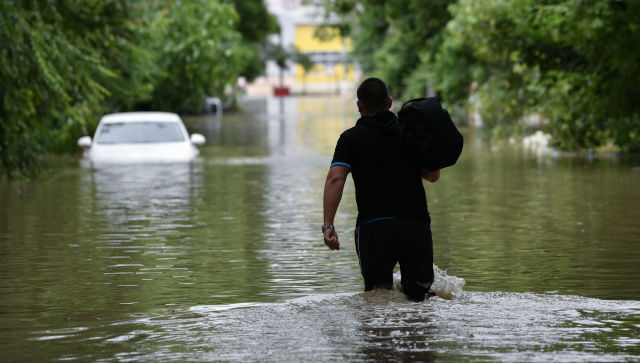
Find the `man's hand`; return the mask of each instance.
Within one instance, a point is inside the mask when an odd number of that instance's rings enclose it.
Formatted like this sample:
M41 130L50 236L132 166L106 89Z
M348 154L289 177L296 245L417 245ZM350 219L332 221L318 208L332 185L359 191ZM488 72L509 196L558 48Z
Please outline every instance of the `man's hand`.
M338 236L335 230L336 229L327 229L324 233L324 241L327 246L332 250L339 250L340 246Z
M324 226L333 225L334 218L342 196L344 186L347 176L351 169L342 165L335 165L330 167L326 180L323 200L324 218ZM334 228L324 230L324 242L331 250L340 250L339 245L338 236Z
M422 169L421 175L423 179L424 179L432 183L435 183L440 177L440 170L431 171L425 170L427 169Z

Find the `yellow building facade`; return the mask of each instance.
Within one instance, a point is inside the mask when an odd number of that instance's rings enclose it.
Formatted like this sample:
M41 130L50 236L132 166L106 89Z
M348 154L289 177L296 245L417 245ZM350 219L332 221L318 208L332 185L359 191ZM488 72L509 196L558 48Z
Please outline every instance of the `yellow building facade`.
M345 81L350 82L354 82L356 77L353 65L349 63L347 57L352 48L352 44L350 39L346 39L336 35L327 40L320 39L315 36L317 25L295 25L295 37L294 44L299 51L309 56L314 64L313 68L306 73L301 65L296 64L295 71L295 79L297 83L306 84L327 84L334 83L338 84Z

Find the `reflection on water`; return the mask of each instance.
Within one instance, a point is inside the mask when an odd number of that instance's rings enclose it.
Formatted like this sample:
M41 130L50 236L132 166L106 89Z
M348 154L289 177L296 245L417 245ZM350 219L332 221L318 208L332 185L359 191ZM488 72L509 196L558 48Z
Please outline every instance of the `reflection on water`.
M413 360L452 359L526 361L592 361L637 360L640 355L640 294L637 290L640 230L640 174L618 159L554 158L530 154L518 145L494 143L467 129L465 150L457 166L443 171L441 181L427 187L434 239L435 263L450 273L436 284L441 296L419 304L409 302L398 292L363 292L352 236L356 210L352 182L348 183L336 220L343 247L340 252L326 250L321 240L322 207L321 199L327 168L338 134L356 121L353 99L307 97L255 101L245 104L246 114L216 118L194 117L187 120L187 127L208 137L199 160L186 164L106 167L60 166L48 180L0 182L0 325L0 349L6 361L69 359L161 361L241 360ZM453 275L466 279L465 292L453 288L462 282Z
M102 222L110 225L107 229L111 232L119 230L127 233L135 231L132 236L139 234L148 235L149 232L159 232L162 236L169 231L176 232L183 228L192 228L192 223L194 198L198 196L202 187L202 163L180 163L176 164L103 166L84 175L85 179L82 185L82 192L89 193L88 199L93 200L92 209L86 213L102 216Z
M80 191L87 194L86 200L91 200L90 209L84 212L92 217L90 228L98 233L90 242L101 256L102 284L124 288L118 299L128 298L118 303L127 305L140 304L146 300L144 289L175 291L178 286L193 284L189 251L193 237L189 231L197 226L198 220L194 206L202 187L202 166L200 162L175 164L102 166L83 175L85 179L81 185ZM169 289L165 276L170 276L174 282Z

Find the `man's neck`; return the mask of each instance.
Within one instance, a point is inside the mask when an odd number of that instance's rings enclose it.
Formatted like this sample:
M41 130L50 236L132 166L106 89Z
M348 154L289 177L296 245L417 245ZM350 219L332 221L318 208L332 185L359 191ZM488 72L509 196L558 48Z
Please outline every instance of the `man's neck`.
M384 110L372 112L365 112L367 111L360 112L361 116L361 117L374 116L381 113L388 111L388 109L386 110Z

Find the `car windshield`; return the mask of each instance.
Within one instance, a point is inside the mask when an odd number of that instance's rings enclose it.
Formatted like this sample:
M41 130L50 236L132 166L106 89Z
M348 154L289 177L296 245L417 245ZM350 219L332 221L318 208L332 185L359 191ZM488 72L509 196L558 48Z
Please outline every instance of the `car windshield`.
M180 142L185 140L178 122L161 122L145 121L143 122L129 122L107 123L103 124L100 133L97 137L97 143L102 144L141 143L149 143Z

